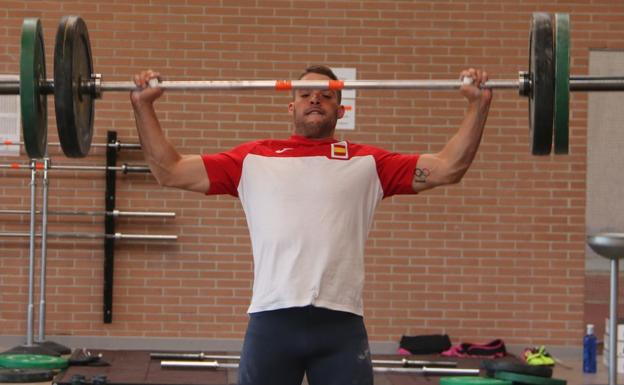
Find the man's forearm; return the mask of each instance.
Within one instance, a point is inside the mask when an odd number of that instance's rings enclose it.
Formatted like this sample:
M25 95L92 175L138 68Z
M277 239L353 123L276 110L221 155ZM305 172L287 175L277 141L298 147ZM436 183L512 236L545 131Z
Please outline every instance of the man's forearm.
M160 184L166 185L169 176L173 167L181 158L181 156L165 136L158 120L153 105L144 105L134 106L134 113L140 141L146 160L153 174Z
M453 182L458 182L468 169L474 158L479 147L484 129L488 113L489 105L481 106L479 102L474 102L469 105L468 110L456 134L452 137L439 154L440 158L444 160L448 168L449 177Z

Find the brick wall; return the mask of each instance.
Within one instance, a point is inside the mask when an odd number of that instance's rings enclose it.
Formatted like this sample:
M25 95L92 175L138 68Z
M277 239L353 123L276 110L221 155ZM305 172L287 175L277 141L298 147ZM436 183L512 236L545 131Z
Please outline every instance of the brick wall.
M528 152L528 102L511 91L497 91L481 148L474 164L461 183L410 197L394 197L381 203L366 251L365 316L372 341L396 341L403 334L449 333L454 342L499 339L518 344L578 345L584 322L584 233L587 96L573 94L571 106L571 156L531 157ZM624 49L624 5L609 0L593 1L259 1L140 0L132 1L55 1L33 2L3 0L0 9L0 73L18 73L20 26L24 17L41 17L45 33L48 73L52 75L54 38L58 21L63 15L79 14L88 24L96 71L107 80L127 80L144 67L160 71L167 79L279 79L295 77L308 63L325 63L335 67L357 67L358 79L455 79L465 66L484 67L494 79L516 78L517 71L527 69L529 24L532 11L569 12L572 24L572 73L587 74L588 48ZM231 197L210 197L159 187L150 175L128 174L117 177L117 207L121 210L176 211L176 219L120 218L117 230L126 233L178 234L179 241L158 243L120 241L116 245L114 323L102 323L103 240L52 239L48 240L48 335L243 338L252 278L250 244L240 203ZM252 139L288 137L287 94L260 92L168 93L156 106L168 136L183 153L215 152ZM357 130L339 132L337 136L402 152L437 152L454 132L464 113L464 101L456 92L358 91ZM0 334L21 336L25 331L28 254L28 239L0 239ZM50 210L104 210L104 172L52 171L50 185ZM106 130L116 130L122 142L137 142L127 93L107 93L97 102L94 143L104 143ZM4 171L0 174L0 208L29 208L29 171ZM50 216L49 231L103 232L103 217ZM67 160L53 144L49 152L55 164L105 165L104 149L96 147L86 159ZM28 216L11 214L0 219L0 231L28 231ZM141 164L143 158L139 152L121 151L120 163ZM57 142L52 97L50 103L49 142Z

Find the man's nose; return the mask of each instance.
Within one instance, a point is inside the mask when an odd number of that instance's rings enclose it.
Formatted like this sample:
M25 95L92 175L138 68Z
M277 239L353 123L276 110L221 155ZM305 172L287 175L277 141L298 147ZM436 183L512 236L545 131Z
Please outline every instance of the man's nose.
M313 92L310 98L310 103L313 104L319 104L320 102L320 93L318 92Z

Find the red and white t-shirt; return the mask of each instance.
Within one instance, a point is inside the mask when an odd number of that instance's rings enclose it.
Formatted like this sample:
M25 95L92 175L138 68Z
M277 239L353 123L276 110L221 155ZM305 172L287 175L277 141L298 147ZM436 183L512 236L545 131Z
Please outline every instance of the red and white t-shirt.
M245 212L250 232L254 261L254 279L252 300L248 313L300 306L312 305L363 315L362 294L364 278L363 258L365 245L376 207L382 198L397 194L413 194L412 181L418 155L403 155L368 146L333 139L313 140L294 135L288 140L264 140L247 143L223 153L202 156L210 182L209 194L228 194L239 197Z

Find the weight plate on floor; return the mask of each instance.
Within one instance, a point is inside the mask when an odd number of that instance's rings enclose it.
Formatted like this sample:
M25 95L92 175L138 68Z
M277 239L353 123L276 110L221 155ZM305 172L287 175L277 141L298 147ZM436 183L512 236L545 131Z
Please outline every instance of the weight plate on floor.
M570 91L569 87L570 67L570 46L569 23L569 15L557 13L555 16L555 92L554 117L554 150L555 154L569 154L569 109Z
M49 370L39 369L0 369L0 383L29 383L38 382L49 381L53 379L54 375L53 371Z
M567 381L562 379L541 377L503 371L499 371L495 373L495 378L500 379L512 381L514 384L543 385L567 385Z
M45 157L47 152L47 96L41 91L41 83L46 80L45 53L41 24L38 18L26 18L23 23L21 37L20 68L20 96L22 127L25 149L29 157L33 159L39 159Z
M529 70L531 85L529 107L531 146L532 155L548 155L551 151L553 139L554 99L554 84L553 33L552 21L548 13L537 12L533 14L530 36L529 59Z
M486 372L487 376L493 377L496 371L504 371L516 373L525 374L543 377L552 377L552 368L548 366L538 365L529 365L525 363L496 360L482 360L481 366Z
M473 376L458 376L454 377L440 377L440 385L512 385L511 381L490 378Z
M64 358L46 355L24 354L5 354L0 356L0 367L11 369L50 369L48 370L64 369L68 367L68 360Z
M93 73L93 67L90 43L86 23L78 16L67 16L62 18L57 31L54 56L54 89L56 117L59 139L64 153L69 157L83 157L87 155L90 149L92 139L94 118L94 96L89 92L85 91L85 84L90 81Z

